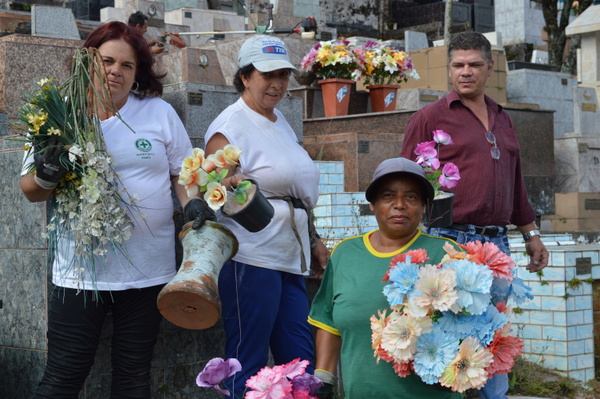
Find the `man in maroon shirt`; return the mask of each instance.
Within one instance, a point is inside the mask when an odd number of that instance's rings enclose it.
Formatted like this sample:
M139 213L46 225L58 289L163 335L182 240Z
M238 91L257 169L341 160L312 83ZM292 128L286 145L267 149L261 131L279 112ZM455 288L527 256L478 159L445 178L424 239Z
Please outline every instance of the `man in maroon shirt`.
M511 118L501 106L484 94L487 79L492 75L493 67L490 43L482 34L474 32L464 32L454 37L448 47L449 73L454 88L448 95L418 111L409 120L400 156L415 160L414 150L419 143L433 140L433 130L442 130L450 135L454 144L445 146L440 150L438 156L441 163L453 162L459 168L461 177L458 185L451 190L455 193L453 212L453 224L447 228L431 228L429 233L451 238L460 243L471 241L492 242L508 254L509 248L506 225L515 224L523 235L530 262L527 268L530 272L540 271L548 264L548 253L535 226L535 213L528 199L522 175L518 141ZM494 376L480 391L480 396L485 399L505 399L509 381L505 374ZM508 293L504 293L496 300L506 300Z

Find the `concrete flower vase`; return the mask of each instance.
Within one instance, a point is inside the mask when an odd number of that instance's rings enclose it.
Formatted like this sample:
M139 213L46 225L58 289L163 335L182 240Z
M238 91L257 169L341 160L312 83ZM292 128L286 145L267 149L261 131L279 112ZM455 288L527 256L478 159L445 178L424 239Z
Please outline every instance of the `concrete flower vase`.
M183 248L183 259L179 270L172 280L162 289L157 298L157 306L162 315L169 321L174 324L187 329L205 329L213 326L219 320L221 309L221 303L218 293L218 276L223 265L236 254L238 247L238 241L231 231L218 223L207 220L200 229L194 231L191 227L193 222L187 223L180 234Z

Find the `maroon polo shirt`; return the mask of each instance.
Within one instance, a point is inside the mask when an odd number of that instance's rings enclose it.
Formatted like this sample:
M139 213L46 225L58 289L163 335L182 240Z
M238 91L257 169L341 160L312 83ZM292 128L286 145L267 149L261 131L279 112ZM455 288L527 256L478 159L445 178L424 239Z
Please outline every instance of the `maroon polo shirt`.
M490 130L494 133L501 156L499 160L494 160L490 153L492 146L485 138L486 129L483 124L468 107L463 104L458 94L453 89L448 95L418 111L409 120L400 156L415 160L414 148L421 142L433 140L433 130L443 130L451 136L454 144L439 147L439 156L442 166L447 162L453 162L459 167L461 178L457 186L451 190L443 189L455 193L453 213L453 222L460 224L472 224L480 226L513 224L519 227L535 221L535 214L527 196L521 169L519 145L513 123L507 112L497 103L486 95L485 99L488 109Z

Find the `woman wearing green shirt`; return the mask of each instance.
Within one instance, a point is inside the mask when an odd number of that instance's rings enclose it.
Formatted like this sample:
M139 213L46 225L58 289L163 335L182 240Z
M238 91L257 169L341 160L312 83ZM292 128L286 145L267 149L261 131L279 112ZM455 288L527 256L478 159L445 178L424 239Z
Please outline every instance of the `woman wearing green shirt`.
M439 263L444 255L443 245L451 240L425 235L419 228L427 202L433 200L433 188L427 180L421 167L412 161L404 158L394 158L383 161L377 168L372 182L367 189L366 196L375 215L379 229L366 234L346 239L335 248L327 265L320 288L314 299L309 317L309 323L316 327L316 376L322 379L330 390L335 381L335 373L341 360L342 382L346 399L384 398L428 399L459 399L463 396L438 385L427 385L415 374L400 378L394 370L392 364L384 361L376 362L371 345L371 330L370 317L390 305L382 291L385 284L382 279L395 255L414 249L425 249L432 263ZM323 388L318 396L323 399L334 397Z

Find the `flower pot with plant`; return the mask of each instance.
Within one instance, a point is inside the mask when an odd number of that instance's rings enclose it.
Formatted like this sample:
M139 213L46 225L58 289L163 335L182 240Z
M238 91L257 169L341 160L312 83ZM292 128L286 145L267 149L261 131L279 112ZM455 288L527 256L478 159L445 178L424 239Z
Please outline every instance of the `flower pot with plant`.
M351 88L355 81L359 79L361 74L361 66L357 57L349 41L341 38L334 41L325 41L317 43L302 60L301 68L307 71L312 72L320 79L317 83L321 84L325 114L326 117L347 115Z
M450 189L456 186L460 178L459 168L453 163L448 161L442 168L439 158L439 147L454 144L450 135L442 130L435 130L433 133L433 141L429 141L418 144L414 152L417 155L416 162L423 167L427 178L433 186L435 195L433 203L428 205L426 209L425 222L428 227L449 227L452 223L452 207L454 196L452 192L439 191L442 187Z
M371 101L371 107L374 112L380 112L396 110L397 91L401 82L405 82L410 78L419 80L419 76L413 66L412 61L404 51L400 51L386 45L379 41L373 41L369 40L362 46L357 47L353 50L362 65L361 69L362 73L361 78L363 78L369 90Z

